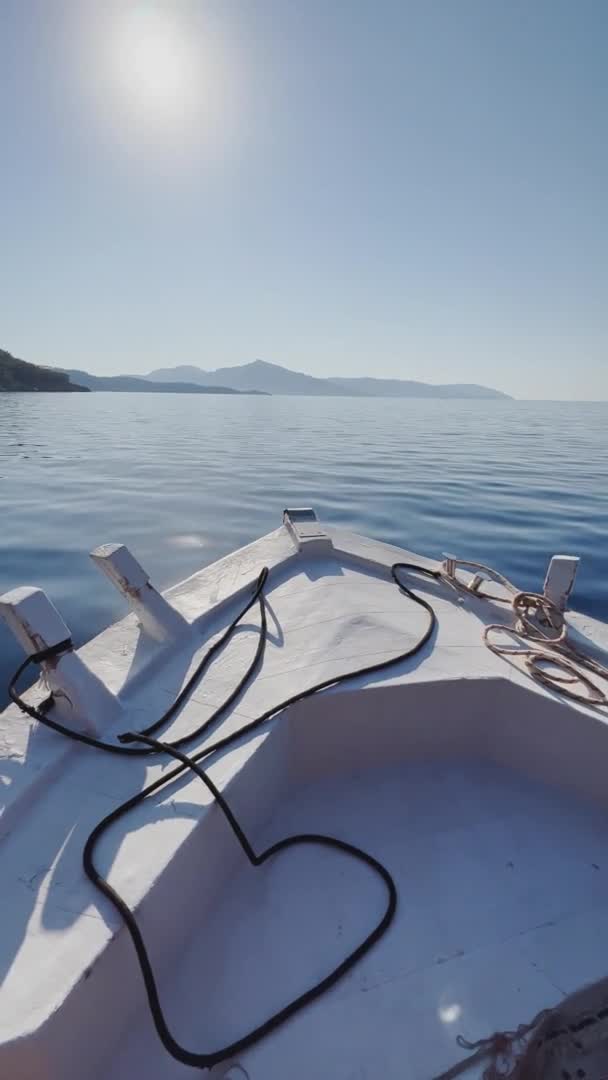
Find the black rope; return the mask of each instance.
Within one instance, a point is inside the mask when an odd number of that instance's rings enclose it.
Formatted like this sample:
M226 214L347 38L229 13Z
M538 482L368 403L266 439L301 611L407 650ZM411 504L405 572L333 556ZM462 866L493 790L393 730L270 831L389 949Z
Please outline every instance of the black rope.
M235 699L250 679L263 657L267 635L266 611L263 590L268 574L267 567L260 573L253 596L217 642L209 649L180 693L160 719L141 731L122 733L117 744L104 742L58 724L33 706L29 706L16 694L15 683L29 664L49 659L72 647L69 640L26 659L12 679L9 688L10 697L24 712L62 734L99 749L126 754L166 753L177 760L178 766L158 778L112 811L90 833L83 852L83 867L88 877L122 916L135 948L156 1030L166 1050L181 1063L198 1068L208 1068L254 1044L336 983L384 934L393 920L397 902L397 890L390 872L375 858L353 845L336 838L317 834L298 834L281 840L257 854L224 797L198 762L203 758L234 744L292 705L335 685L388 668L414 656L424 647L434 632L437 620L431 604L408 588L399 578L398 571L406 569L438 580L439 572L409 563L395 563L391 569L392 578L402 593L424 609L429 617L427 628L415 644L396 656L324 680L291 696L240 728L189 756L180 749L184 744L205 733ZM94 860L96 845L109 827L152 794L172 781L189 769L205 784L220 808L250 863L257 867L282 850L294 845L315 844L339 850L369 866L384 882L388 895L387 906L380 921L359 945L324 978L247 1034L229 1045L211 1053L199 1053L187 1050L174 1039L165 1021L152 968L144 940L133 913L123 899L96 868ZM260 605L261 625L256 654L237 686L207 721L175 742L159 742L150 735L173 716L212 659L233 634L240 621L257 599ZM141 748L128 747L124 744L138 741L146 745Z
M161 752L165 751L180 761L184 767L192 770L204 783L216 801L251 865L257 868L280 851L296 845L315 844L337 849L366 864L380 877L386 886L388 897L386 908L380 921L360 944L324 978L241 1038L215 1052L199 1053L187 1050L176 1041L168 1028L161 1006L154 974L143 938L132 912L121 897L97 871L93 858L95 846L109 826L130 809L135 803L131 800L114 811L98 824L87 840L83 855L83 864L87 876L114 905L122 916L130 933L138 958L154 1023L158 1034L167 1051L181 1063L198 1068L208 1068L254 1044L331 987L367 952L384 933L394 918L397 901L396 885L387 869L372 856L351 844L335 838L318 834L299 834L278 841L260 853L256 853L222 794L201 767L185 754L169 745L136 733L135 738L140 739Z
M238 625L257 600L260 610L261 630L255 654L245 673L231 693L203 724L171 744L179 747L203 735L230 706L247 684L262 660L267 640L267 624L266 609L263 599L263 588L268 576L268 568L264 567L259 575L252 596L217 641L209 648L180 692L161 717L144 730L142 734L151 734L169 721L190 694L215 656L231 638ZM27 704L16 691L16 683L29 665L53 658L72 648L71 638L63 642L31 655L22 663L10 681L8 689L9 697L24 713L60 734L89 746L117 754L132 756L147 756L158 752L152 748L128 748L120 743L131 740L119 738L119 744L109 743L83 732L76 731L47 716L47 710Z

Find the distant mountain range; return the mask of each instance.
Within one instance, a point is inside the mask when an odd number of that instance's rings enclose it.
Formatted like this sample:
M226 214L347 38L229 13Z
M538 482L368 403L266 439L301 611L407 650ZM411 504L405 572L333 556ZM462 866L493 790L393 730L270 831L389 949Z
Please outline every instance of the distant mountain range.
M153 381L150 377L122 376L96 376L77 369L61 369L72 381L91 391L118 392L144 392L214 394L224 394L237 395L243 393L260 393L260 391L244 391L224 386L214 385L205 385L198 383L191 383L178 379L174 381Z
M185 382L207 387L222 386L241 391L291 395L435 398L508 399L508 395L494 389L474 384L431 384L409 380L365 378L318 378L257 359L241 366L226 367L211 371L188 365L157 369L144 378L160 383L173 382Z
M460 399L508 399L508 395L494 389L474 384L431 384L410 380L342 377L320 378L291 370L259 359L247 364L207 371L195 366L185 365L159 369L146 376L97 376L78 369L64 369L43 367L20 360L0 348L0 391L77 391L82 390L124 392L214 394L264 394L322 396L391 397Z

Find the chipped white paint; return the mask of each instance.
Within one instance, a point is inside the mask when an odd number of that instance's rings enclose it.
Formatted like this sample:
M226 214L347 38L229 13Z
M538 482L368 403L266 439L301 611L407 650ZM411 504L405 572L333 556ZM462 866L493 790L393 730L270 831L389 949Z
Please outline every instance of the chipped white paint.
M579 563L578 557L563 555L554 555L551 560L547 572L544 584L544 593L561 612L566 610L569 597L573 589Z
M101 570L124 597L137 617L144 631L157 641L165 641L176 636L187 628L187 622L154 587L151 583L148 575L126 546L122 544L104 544L93 550L90 554L95 565Z
M28 656L48 648L57 645L70 638L70 631L57 610L42 590L38 588L23 586L6 593L0 599L0 613Z
M120 714L120 706L112 692L87 666L78 654L70 650L41 663L47 687L55 695L57 711L62 721L77 730L83 730L90 734L97 734L109 723L115 722ZM4 594L0 599L0 613L28 656L70 639L69 629L55 607L41 589L30 587L21 587Z
M326 832L359 844L386 864L400 888L398 914L389 932L342 983L259 1045L212 1070L217 1079L292 1080L367 1078L426 1080L458 1059L457 1033L474 1040L500 1027L513 1027L604 970L600 943L608 932L608 798L605 781L608 734L603 713L556 697L530 680L517 658L508 664L481 643L484 623L508 620L507 608L440 583L419 579L411 584L433 603L438 619L437 635L420 656L377 675L362 677L295 706L209 764L210 775L227 797L257 848L293 832ZM198 1074L167 1056L153 1029L132 947L117 916L83 876L81 857L86 836L103 815L170 766L156 760L134 763L66 744L9 707L0 718L2 805L0 952L0 1076L18 1080L181 1080ZM135 910L158 974L166 1016L179 1041L193 1050L214 1050L255 1025L328 970L361 938L378 915L378 885L361 867L330 852L310 848L250 869L203 785L188 777L144 804L107 834L98 858L111 883ZM419 638L427 616L397 591L388 571L395 560L439 564L392 546L319 525L329 543L295 542L293 529L286 526L170 589L164 599L192 629L163 643L142 632L132 614L73 654L120 704L121 714L103 724L104 737L148 723L164 710L202 654L234 617L264 564L268 566L269 640L261 671L208 739L234 731L270 706L313 683L400 652ZM199 725L232 688L255 650L260 617L255 609L215 663L165 734L174 738ZM571 612L567 621L600 651L608 648L607 627ZM141 583L131 565L126 578Z

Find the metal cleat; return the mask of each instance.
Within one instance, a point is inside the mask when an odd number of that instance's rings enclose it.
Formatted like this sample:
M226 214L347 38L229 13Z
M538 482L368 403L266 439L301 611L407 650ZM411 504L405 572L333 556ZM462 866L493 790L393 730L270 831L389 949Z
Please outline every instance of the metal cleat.
M459 559L455 556L442 551L443 560L442 567L443 572L448 579L454 580L456 576L456 567Z
M333 550L333 543L318 521L315 511L311 508L286 508L283 514L283 521L294 541L298 550L302 551L305 547L308 553L330 554Z

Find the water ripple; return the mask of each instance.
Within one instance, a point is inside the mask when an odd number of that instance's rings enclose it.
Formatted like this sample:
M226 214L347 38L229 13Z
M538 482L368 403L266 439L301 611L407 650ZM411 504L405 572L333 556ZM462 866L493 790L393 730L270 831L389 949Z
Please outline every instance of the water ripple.
M445 549L495 565L526 589L540 586L549 555L562 550L583 556L575 600L578 607L608 618L608 497L608 404L219 397L163 395L0 395L0 592L21 583L40 584L58 605L80 641L90 636L123 611L120 601L94 571L86 552L103 541L124 541L132 547L159 586L166 586L278 525L283 505L313 504L326 521L437 556ZM0 689L19 654L7 632L0 627Z

